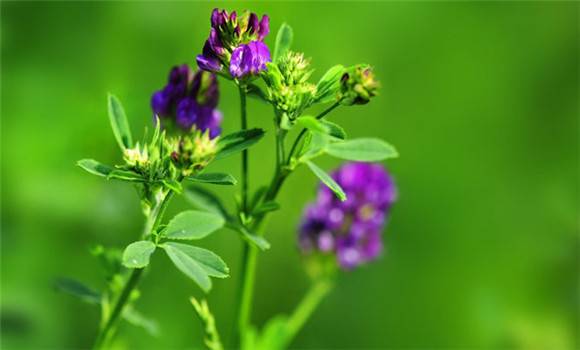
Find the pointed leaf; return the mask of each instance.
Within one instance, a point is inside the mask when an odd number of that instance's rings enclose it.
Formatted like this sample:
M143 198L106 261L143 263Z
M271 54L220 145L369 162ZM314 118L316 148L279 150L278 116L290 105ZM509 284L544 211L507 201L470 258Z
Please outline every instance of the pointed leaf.
M99 304L101 301L101 296L99 292L95 291L91 288L76 280L64 277L56 279L55 288L59 291L69 294L78 298L88 303L95 304Z
M243 239L247 241L247 242L256 246L261 250L264 251L270 248L270 244L267 240L262 237L248 231L248 229L241 225L232 225L234 226L229 226L241 234Z
M220 215L226 220L229 220L230 216L224 206L221 202L218 197L211 192L200 186L188 186L185 192L185 197L191 204L197 208Z
M236 185L237 181L232 175L225 173L203 173L185 178L190 181L198 182L203 183L207 183L221 185Z
M325 126L321 121L316 118L312 116L302 116L298 118L297 118L296 122L297 124L314 132L319 132L328 134L331 130Z
M287 24L283 23L279 29L277 33L273 54L272 58L272 62L275 62L281 57L289 50L293 40L293 31L291 27Z
M167 242L161 245L178 269L192 279L206 292L211 288L211 281L208 276L220 278L225 278L229 276L229 269L223 260L217 255L209 250L184 244L172 242Z
M310 161L307 161L306 163L313 173L330 189L334 192L341 201L346 201L346 195L342 189L326 172Z
M171 239L200 239L206 236L224 226L225 221L223 217L214 213L190 210L177 214L168 224L164 232L164 236Z
M123 310L123 318L131 324L137 327L141 327L142 328L151 335L156 337L160 334L158 322L145 316L135 309L130 305Z
M125 267L130 268L142 268L146 267L149 263L151 254L155 251L156 247L154 243L150 241L137 241L132 243L126 247L123 253L123 258L122 262Z
M85 170L90 173L98 176L107 177L114 169L113 167L103 164L95 160L91 159L82 159L77 162L77 165Z
M264 130L257 128L240 131L227 135L219 139L218 144L219 150L216 159L220 159L241 151L251 146L260 140L264 135Z
M113 170L107 175L107 179L114 179L126 181L131 182L145 182L146 180L139 174L135 172L127 170Z
M345 67L341 65L336 65L329 69L323 76L319 81L316 88L317 91L313 101L323 103L328 102L336 98L336 94L337 94L340 87L340 81L342 77L345 72Z
M207 293L211 289L212 283L210 277L198 262L181 249L182 244L171 242L167 242L159 246L164 249L170 259L179 270L194 281L195 283L199 285L201 289Z
M389 144L379 139L367 138L362 138L332 143L325 148L327 153L335 157L348 160L370 162L379 161L390 158L394 158L398 156L398 154L395 148Z
M108 94L108 112L111 125L114 134L117 141L119 145L122 150L132 148L132 138L128 122L126 117L125 112L118 98L111 94Z
M279 204L273 201L269 201L260 204L252 211L253 215L257 215L261 214L278 210L281 206Z
M166 187L172 190L177 193L181 194L183 190L182 187L181 183L175 180L168 179L166 180L162 180L162 182L164 185Z
M347 135L345 131L342 127L337 124L324 119L319 120L327 129L330 136L343 140L347 138Z

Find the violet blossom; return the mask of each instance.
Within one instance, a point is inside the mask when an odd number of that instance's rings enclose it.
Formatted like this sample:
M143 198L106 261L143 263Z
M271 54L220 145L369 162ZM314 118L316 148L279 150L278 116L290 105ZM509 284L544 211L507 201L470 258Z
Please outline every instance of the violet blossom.
M361 264L374 260L383 250L382 233L390 208L397 196L396 188L391 177L382 165L371 163L351 162L343 165L332 174L333 179L342 187L347 197L345 202L340 201L329 188L321 184L318 191L317 200L305 208L300 228L299 243L301 250L305 253L316 251L325 254L336 254L337 261L342 268L351 269Z
M265 14L260 20L255 13L245 12L240 16L234 11L230 14L225 10L214 9L211 16L211 27L209 36L204 45L202 53L196 59L200 69L217 73L226 74L236 79L242 79L254 77L260 72L266 69L266 63L271 61L270 52L267 46L263 41L269 32L269 17Z
M217 108L219 97L218 83L215 74L199 70L193 74L187 65L172 67L167 85L162 89L154 93L151 100L152 111L159 117L163 127L174 125L185 131L189 131L193 128L203 131L209 130L210 137L214 138L219 135L221 131L220 126L222 118L222 114Z

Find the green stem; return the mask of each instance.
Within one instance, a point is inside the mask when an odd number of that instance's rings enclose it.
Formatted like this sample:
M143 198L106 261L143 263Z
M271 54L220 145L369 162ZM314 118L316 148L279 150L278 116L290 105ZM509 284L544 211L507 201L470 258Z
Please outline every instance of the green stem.
M243 344L245 335L250 323L253 298L258 251L256 247L245 243L243 255L243 267L239 300L238 323L238 345ZM282 130L278 130L276 137L276 148L277 161L276 170L263 201L271 201L275 199L284 181L289 173L284 170L284 139L286 132ZM264 213L253 218L254 220L250 228L251 231L261 235L260 227L267 213Z
M242 178L241 180L242 202L241 204L242 212L245 216L247 214L248 190L248 150L244 149L242 152L242 161L241 166ZM247 130L247 121L246 98L246 91L245 86L240 84L239 86L240 102L241 128L243 130Z
M290 150L287 162L290 163L290 161L300 142L305 135L307 130L306 128L303 128L295 140ZM322 112L317 116L316 115L316 119L321 119L323 118L329 113L333 110L340 105L340 104L339 100Z
M311 287L300 303L289 318L286 325L287 337L285 341L287 345L291 342L307 321L313 312L324 298L331 290L333 286L332 282L328 280L321 280L316 282Z
M144 268L140 269L133 269L129 278L125 284L122 291L115 304L112 311L109 315L103 326L100 330L93 347L95 349L101 349L105 348L112 338L116 330L117 325L122 315L124 309L129 300L133 290L137 287L144 270ZM148 216L144 227L143 238L155 231L159 225L165 211L170 200L173 195L173 191L170 190L160 202L152 210L149 216Z

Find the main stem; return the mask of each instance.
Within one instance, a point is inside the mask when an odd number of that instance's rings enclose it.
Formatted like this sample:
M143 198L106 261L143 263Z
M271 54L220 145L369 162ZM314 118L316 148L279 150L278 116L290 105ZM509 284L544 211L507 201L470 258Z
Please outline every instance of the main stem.
M93 349L100 349L105 348L113 336L124 309L129 300L133 290L137 287L145 268L140 269L134 269L129 277L110 314L104 325L100 330L94 345ZM159 225L164 212L173 194L173 191L169 191L165 198L153 208L145 223L144 230L142 237L143 239L149 234L156 230Z
M239 301L237 314L238 320L238 330L236 333L235 343L241 344L243 336L247 327L249 316L249 307L248 303L251 302L251 294L249 301L248 298L248 284L253 284L254 276L253 269L248 266L255 266L255 257L251 251L252 247L248 244L244 244L242 256L242 265L243 267L238 299ZM241 168L241 185L242 189L241 198L241 212L244 218L247 218L248 176L248 152L246 148L242 151ZM244 86L239 84L240 106L241 129L246 131L247 125L246 91Z
M248 191L248 150L244 149L242 152L242 159L241 166L242 178L241 183L242 191L241 206L243 215L247 215ZM247 129L247 120L246 97L246 89L244 85L240 84L239 86L240 102L241 126L242 131Z
M256 247L247 243L244 245L243 260L243 266L241 284L241 294L239 298L237 345L244 344L244 338L250 322L253 298L253 294L258 251ZM277 161L275 174L271 181L268 191L264 197L264 202L275 200L283 184L290 172L284 168L289 162L306 131L305 128L297 137L288 155L288 159L285 158L284 141L287 132L279 128L276 135L276 157ZM254 220L250 228L251 231L261 235L262 233L260 229L267 214L263 213L253 218ZM337 102L319 114L316 118L321 119L341 104ZM240 93L242 109L242 121L244 124L245 114L245 94L240 88Z

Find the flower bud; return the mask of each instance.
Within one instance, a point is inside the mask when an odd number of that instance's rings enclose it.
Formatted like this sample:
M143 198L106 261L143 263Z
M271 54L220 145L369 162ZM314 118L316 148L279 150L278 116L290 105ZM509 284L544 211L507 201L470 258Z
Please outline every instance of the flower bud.
M375 79L375 77L371 67L364 65L358 65L345 72L341 79L341 102L343 105L364 104L368 103L372 97L376 96L380 84Z
M303 54L289 51L277 61L277 63L268 63L268 71L263 76L268 86L267 94L269 99L274 105L279 114L285 116L287 127L291 126L295 119L301 114L303 110L311 105L316 91L316 85L307 82L312 72L310 68L310 61L304 58Z
M209 131L203 132L196 130L191 133L166 140L165 148L169 151L170 157L174 165L180 172L182 176L189 176L205 168L215 156L217 152L217 142L218 138L211 138Z

